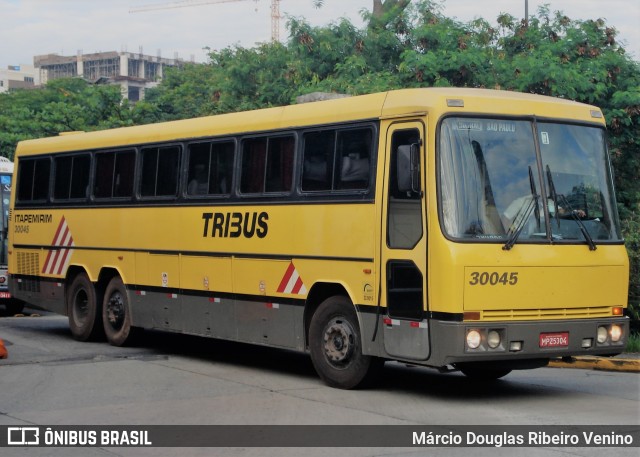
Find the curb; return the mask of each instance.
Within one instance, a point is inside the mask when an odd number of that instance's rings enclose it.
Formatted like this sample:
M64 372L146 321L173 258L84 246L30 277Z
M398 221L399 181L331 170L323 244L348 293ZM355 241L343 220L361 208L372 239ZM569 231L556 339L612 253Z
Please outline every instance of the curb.
M628 358L610 358L590 356L580 356L578 357L572 357L568 360L564 359L551 359L548 366L555 368L565 368L588 369L604 371L611 371L635 373L640 373L640 359Z

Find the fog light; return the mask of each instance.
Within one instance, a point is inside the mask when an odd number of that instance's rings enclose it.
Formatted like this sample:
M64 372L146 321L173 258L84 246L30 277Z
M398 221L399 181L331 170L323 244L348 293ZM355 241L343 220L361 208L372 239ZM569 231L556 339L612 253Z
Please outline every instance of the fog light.
M488 333L487 343L489 347L493 349L497 348L500 344L501 342L501 338L499 332L495 330L493 330Z
M622 328L618 325L615 325L615 324L611 326L610 333L611 341L614 342L619 342L622 336Z
M602 326L599 326L597 330L597 341L599 344L603 344L607 341L608 337L608 332L606 327Z
M586 348L591 348L593 344L593 339L589 338L584 338L582 341L582 348L588 349Z
M512 352L517 352L522 350L522 341L514 341L510 343L509 350Z
M471 349L476 349L480 346L481 340L481 336L478 330L471 330L467 332L466 340L467 344L467 346Z

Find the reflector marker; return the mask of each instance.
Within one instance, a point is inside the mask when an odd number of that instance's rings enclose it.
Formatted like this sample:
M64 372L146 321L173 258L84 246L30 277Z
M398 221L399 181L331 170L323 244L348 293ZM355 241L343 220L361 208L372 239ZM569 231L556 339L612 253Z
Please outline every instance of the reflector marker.
M54 274L61 275L66 271L73 249L68 249L74 247L74 241L69 228L63 215L52 241L52 246L64 248L62 249L53 249L49 250L45 263L42 270L42 274Z
M277 290L278 293L297 294L303 295L307 293L307 290L297 270L291 261L285 273Z

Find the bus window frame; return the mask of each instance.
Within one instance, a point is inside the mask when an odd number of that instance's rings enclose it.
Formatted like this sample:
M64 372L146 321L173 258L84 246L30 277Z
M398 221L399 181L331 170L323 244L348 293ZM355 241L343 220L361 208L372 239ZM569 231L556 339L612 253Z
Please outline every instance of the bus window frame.
M49 200L52 204L72 204L89 200L92 194L93 184L94 155L93 151L83 150L81 151L75 151L70 153L66 153L51 155L50 181L49 196L48 194ZM74 198L70 197L66 198L58 198L55 196L56 188L56 181L58 173L58 168L57 159L72 158L72 160L81 156L88 156L89 160L88 171L88 180L86 186L84 197L78 197ZM71 169L71 178L73 178L73 166Z
M237 136L234 175L232 186L233 194L241 200L255 198L291 197L295 195L298 181L298 166L300 150L300 131L296 130L276 130L259 134L249 135L241 135ZM292 137L294 142L293 147L293 161L291 169L291 182L290 189L286 191L278 191L270 192L266 190L266 174L268 166L269 148L271 139L287 138ZM243 178L243 159L245 155L244 147L247 141L257 140L266 139L265 163L263 173L265 174L262 184L263 190L255 192L242 192Z
M304 199L313 198L347 198L350 196L360 196L363 198L370 197L373 201L376 187L380 134L380 125L379 121L365 121L361 122L340 124L331 124L302 129L298 132L300 137L299 146L298 165L297 167L298 177L296 181L298 194ZM364 130L369 129L371 133L371 143L369 147L369 175L367 187L357 188L335 188L335 172L342 168L336 164L336 151L339 133L349 130ZM315 133L327 132L328 131L333 131L335 135L333 157L334 161L331 178L332 180L330 189L315 190L307 190L303 189L305 150L305 135Z
M131 146L124 146L117 148L106 148L93 151L93 156L94 158L91 171L91 178L90 185L91 189L90 196L90 201L97 204L114 203L126 203L136 200L137 178L138 167L137 162L139 154L139 147ZM132 191L130 196L122 197L110 196L112 197L98 197L95 193L95 188L97 177L97 169L99 157L102 154L115 156L121 153L125 153L128 152L132 152L134 156L133 163L134 167L133 174ZM113 173L111 178L113 181ZM113 171L115 173L115 167Z
M220 137L212 137L200 138L190 141L184 143L183 163L181 165L181 188L179 192L180 198L187 202L199 202L205 200L214 200L218 202L229 201L234 197L237 178L237 173L236 169L238 160L239 144L239 137L235 136L224 136ZM190 147L193 145L206 143L210 145L229 143L233 145L233 158L231 166L231 181L227 193L209 194L188 194L191 153Z
M136 146L137 151L136 164L136 173L134 185L134 193L136 202L172 202L181 199L181 190L183 174L181 168L183 165L183 159L185 147L185 142L181 141L173 141L166 143L157 143L141 144ZM160 149L178 147L178 168L176 172L176 185L175 194L171 195L152 196L142 195L143 175L143 161L145 149L157 149L159 154ZM157 193L158 171L156 167L156 177L155 184Z
M16 179L14 185L16 206L25 208L50 205L51 201L53 181L52 182L53 154L40 154L37 155L22 157L15 164L14 174ZM49 174L47 186L46 197L43 199L33 199L25 200L21 199L19 191L22 179L20 172L24 162L35 162L43 159L49 161ZM34 176L32 175L30 179L31 183L31 197L33 197L33 190Z

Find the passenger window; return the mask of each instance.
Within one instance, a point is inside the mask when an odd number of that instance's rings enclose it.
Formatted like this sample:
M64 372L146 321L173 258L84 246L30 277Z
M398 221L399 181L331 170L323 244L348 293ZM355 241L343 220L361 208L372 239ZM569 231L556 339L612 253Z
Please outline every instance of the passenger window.
M189 145L189 167L188 176L187 195L192 196L217 195L225 195L230 193L231 188L235 147L234 142L230 141L224 142L216 142L194 143Z
M335 130L308 133L304 135L304 154L302 178L302 191L328 191L332 189L333 181L333 172L335 141Z
M241 193L277 193L290 192L292 184L295 143L295 136L282 136L278 137L263 137L243 140L242 158Z
M124 198L133 196L133 189L135 166L135 151L130 150L96 154L95 178L93 194L96 198Z
M338 161L336 168L335 189L367 189L369 185L370 169L370 154L372 143L372 133L370 129L356 129L352 130L339 131L337 141L337 153Z
M353 189L364 190L368 188L371 177L371 164L373 141L373 131L367 127L357 129L329 130L317 132L310 132L304 135L304 144L302 182L302 191L325 191Z
M180 146L166 146L161 147L146 148L142 150L142 166L141 187L140 191L142 197L173 197L177 196L178 182L178 176L180 160Z
M40 159L21 159L19 163L18 178L18 190L17 197L20 202L43 201L47 199L49 190L50 172L51 163L49 158L42 158Z
M89 183L90 159L89 153L80 155L59 157L54 160L55 166L54 193L54 199L58 200L81 199L86 198Z

